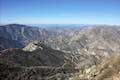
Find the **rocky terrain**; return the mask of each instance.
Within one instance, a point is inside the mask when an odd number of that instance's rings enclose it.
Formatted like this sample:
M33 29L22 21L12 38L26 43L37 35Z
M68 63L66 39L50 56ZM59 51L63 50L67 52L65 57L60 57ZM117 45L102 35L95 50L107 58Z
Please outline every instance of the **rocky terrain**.
M70 55L67 54L63 52L57 50L51 49L53 48L48 47L43 44L39 42L35 43L37 42L33 42L29 44L24 48L23 49L23 50L15 48L8 49L1 51L1 55L0 56L1 60L1 64L2 62L5 63L6 61L6 64L18 66L45 66L56 67L67 66L65 62L70 63L68 67L71 65L72 68L72 63L70 59L69 58ZM35 45L32 47L31 49L31 45ZM35 50L32 50L33 49Z
M0 49L4 50L2 49L13 48L22 48L28 44L30 42L35 40L42 41L46 40L52 32L51 33L44 29L38 28L40 27L29 26L17 24L12 24L8 25L1 25L0 28Z
M0 72L1 70L0 76L1 80L5 80L3 79L10 80L36 80L34 79L41 80L56 80L57 78L62 79L68 79L71 74L72 72L72 74L79 71L78 69L75 69L75 64L69 59L69 55L63 52L50 48L39 42L33 42L29 44L27 44L29 45L22 49L24 50L18 49L8 49L1 51L0 60Z
M75 76L70 79L73 80L120 80L120 55L114 55L116 56L112 56L111 58L108 58L103 61L98 65L90 67L91 68L81 69L79 73L74 75Z
M0 71L1 69L0 78L3 80L56 80L118 80L120 79L119 74L120 70L120 61L118 56L120 55L120 26L118 26L112 25L114 26L106 25L49 25L52 27L46 28L42 28L38 27L30 26L15 24L9 24L11 25L6 25L0 26Z

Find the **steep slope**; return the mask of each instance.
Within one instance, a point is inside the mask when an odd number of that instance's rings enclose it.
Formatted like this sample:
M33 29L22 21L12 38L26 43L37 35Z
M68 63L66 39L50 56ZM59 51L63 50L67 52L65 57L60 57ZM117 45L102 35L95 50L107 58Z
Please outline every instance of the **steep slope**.
M100 25L102 26L97 26L87 27L83 28L78 31L72 32L74 33L69 33L68 37L63 36L65 35L61 35L57 37L58 39L53 40L52 44L51 44L52 46L55 42L55 46L57 49L57 46L60 50L65 51L69 51L73 53L77 53L81 54L88 53L86 54L98 55L102 57L106 57L107 56L112 55L112 53L119 53L120 51L120 26L114 26Z
M17 24L8 24L10 25L6 25L0 26L0 40L1 38L0 42L0 46L4 49L11 48L21 48L23 47L31 41L38 40L42 41L46 40L49 36L50 34L47 30L39 28L40 27L29 26Z
M1 37L0 38L0 51L5 49L12 48L22 48L23 44L21 43L19 42L21 41L14 40L9 38Z
M114 80L119 80L120 78L120 55L115 55L113 56L109 59L104 61L98 66L97 70L98 72L95 78L95 80L109 80L107 79L111 80L109 79Z
M48 45L49 44L54 48L60 50L69 54L72 54L72 56L71 58L73 62L78 66L76 67L84 67L82 66L90 67L90 66L99 64L103 59L104 61L104 58L110 57L110 56L119 54L120 52L120 26L115 26L99 25L95 26L95 25L93 26L87 27L81 28L83 29L79 29L76 31L70 31L72 32L66 35L61 35L63 34L58 35L55 39L53 38L55 40L48 41Z
M62 41L67 39L65 38L70 38L69 35L69 33L73 34L75 32L80 30L78 29L80 29L84 26L76 25L40 25L40 27L38 26L39 27L25 25L17 24L9 24L7 25L1 25L0 28L0 49L5 50L3 49L14 48L21 48L25 46L30 42L35 40L42 41L48 45L51 46L56 49L55 45L54 40L58 42L60 43L58 44L62 44L61 40ZM41 27L45 26L44 27L46 28L39 28ZM16 42L15 44L10 42ZM63 40L60 39L62 38ZM5 43L7 44L2 44ZM58 46L57 48L59 48ZM54 45L51 45L52 44Z
M120 80L120 55L113 55L115 56L111 56L111 58L108 58L103 61L99 64L95 66L89 67L91 68L87 68L83 70L81 69L79 73L80 74L74 75L75 76L71 79L74 80Z

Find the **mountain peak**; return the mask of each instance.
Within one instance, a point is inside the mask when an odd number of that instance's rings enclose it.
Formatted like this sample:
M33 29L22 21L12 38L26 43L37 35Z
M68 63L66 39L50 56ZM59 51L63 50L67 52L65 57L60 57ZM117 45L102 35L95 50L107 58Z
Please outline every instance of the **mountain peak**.
M42 42L40 41L35 41L30 43L25 47L22 49L25 51L30 51L31 52L38 49L43 50L44 46Z

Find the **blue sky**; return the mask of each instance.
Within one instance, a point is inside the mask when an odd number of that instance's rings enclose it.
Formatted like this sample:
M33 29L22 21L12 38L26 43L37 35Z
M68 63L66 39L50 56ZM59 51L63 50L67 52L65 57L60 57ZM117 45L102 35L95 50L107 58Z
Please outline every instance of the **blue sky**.
M0 0L0 23L12 23L29 24L120 24L120 0Z

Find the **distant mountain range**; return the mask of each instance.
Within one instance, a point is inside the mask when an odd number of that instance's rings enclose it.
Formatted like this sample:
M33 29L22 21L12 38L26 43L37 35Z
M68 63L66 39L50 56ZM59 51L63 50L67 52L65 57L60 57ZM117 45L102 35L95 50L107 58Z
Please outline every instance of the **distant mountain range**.
M15 24L12 24L8 25L0 26L0 40L1 38L0 43L0 45L1 49L14 48L21 48L23 47L31 41L38 40L43 41L47 38L48 38L50 34L49 33L47 30L36 27L34 27L23 25Z
M85 57L93 56L97 59L100 60L105 57L109 57L114 54L119 53L120 53L120 26L116 26L98 25L91 25L85 26L85 25L78 27L75 26L77 25L65 26L63 24L61 28L60 25L55 25L52 27L47 28L43 28L31 26L22 25L18 24L11 24L9 25L0 26L0 49L2 50L10 48L21 48L21 49L31 42L35 41L39 41L48 46L56 50L58 50L63 51L63 52L72 54L74 57L72 58L73 62L77 63L77 64L82 61L83 61L83 64L86 59L87 58L82 57L81 59L81 56L87 56ZM93 58L93 63L91 64L95 63ZM88 60L87 62L89 62L89 57ZM82 64L80 63L81 64L77 66L79 66ZM51 24L50 26L52 26Z
M41 69L42 66L46 67L50 67L50 71L52 66L53 68L60 68L54 72L52 71L50 76L44 76L49 78L45 80L52 80L54 79L49 77L54 76L56 80L59 77L55 75L55 74L59 73L62 77L60 77L61 80L67 80L74 75L74 71L78 73L78 69L86 71L86 70L90 69L94 70L96 67L107 59L111 58L111 57L116 55L120 55L120 26L100 25L76 25L72 25L66 26L62 25L55 25L47 28L47 27L43 28L31 26L16 24L8 24L10 25L6 25L0 26L0 59L1 69L5 66L9 72L9 68L15 69L17 68L21 68L17 70L23 70L23 73L24 73L28 76L30 75L28 71L24 71L28 68L32 68L29 70L33 70L31 74L33 74L35 69L35 74L33 75L37 76L36 70L35 66L40 67L37 69ZM22 72L18 73L15 71L16 72L11 75L10 76L11 72L8 76L7 72L3 73L0 74L0 77L4 74L5 77L6 75L8 80L12 80L12 75L13 77L16 73L17 74L19 75L13 79L16 80L21 79L30 80L34 80L35 78L31 79L27 77L27 79L23 78L25 77L20 77L20 76ZM39 77L35 77L39 80L39 78L43 78L40 70L39 74ZM74 70L71 76L69 70L72 70L70 69ZM67 69L67 73L63 71ZM92 74L86 74L88 76ZM94 68L94 69L91 68L95 67ZM43 74L45 74L44 71ZM64 75L64 79L61 78L63 78ZM4 79L4 77L1 78ZM60 73L59 70L59 69L60 69ZM53 76L52 73L54 74ZM88 80L90 79L85 79Z

